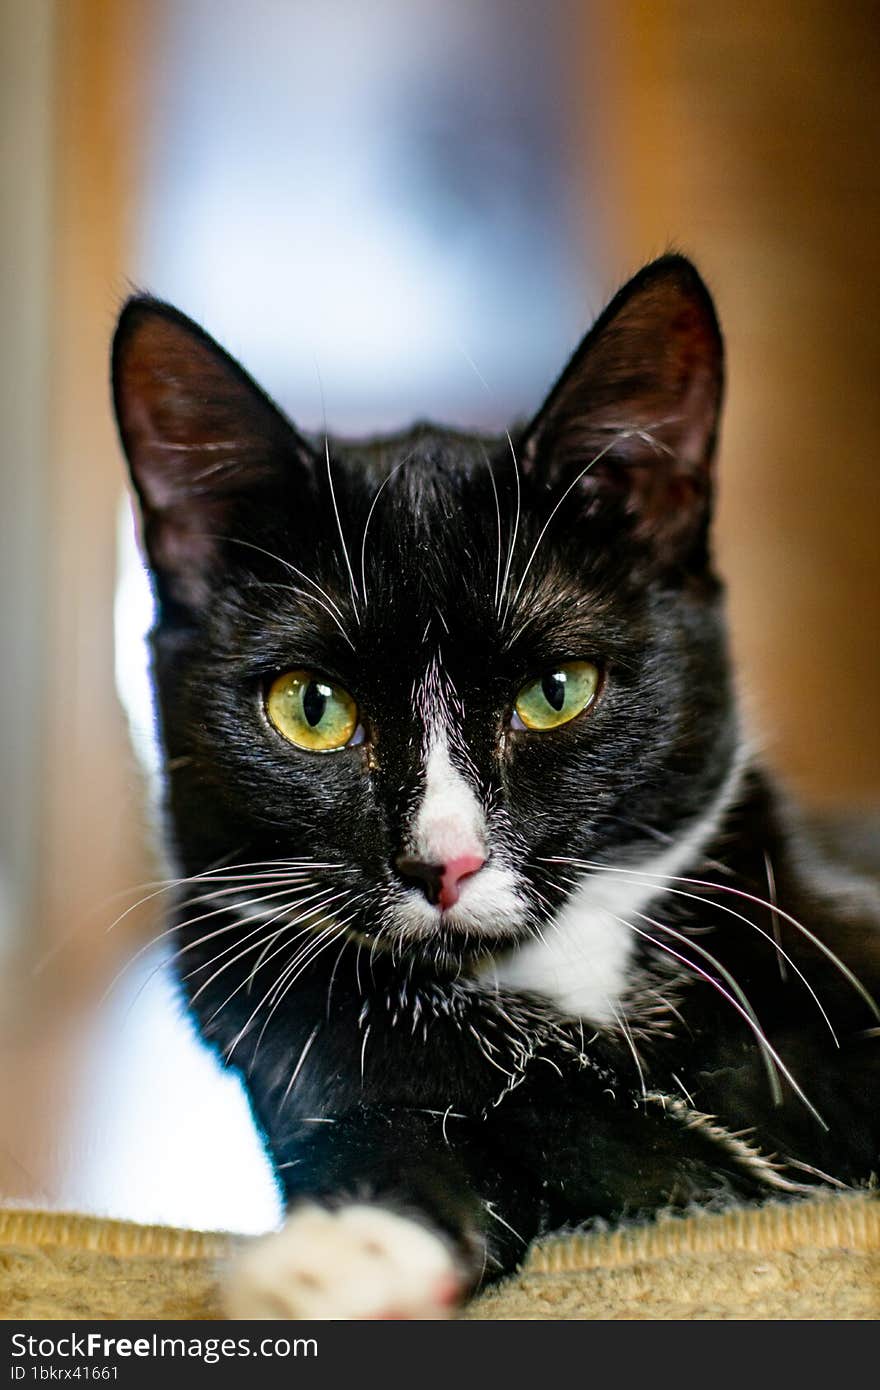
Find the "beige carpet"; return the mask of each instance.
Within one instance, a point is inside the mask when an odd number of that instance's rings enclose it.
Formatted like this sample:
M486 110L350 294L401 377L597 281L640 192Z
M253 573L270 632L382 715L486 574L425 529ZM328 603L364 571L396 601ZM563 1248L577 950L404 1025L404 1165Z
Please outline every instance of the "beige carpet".
M464 1316L485 1319L874 1319L880 1316L880 1200L869 1194L855 1194L746 1210L668 1218L607 1233L553 1238L533 1247L521 1272L474 1303ZM7 1319L214 1319L221 1316L217 1295L217 1271L231 1247L230 1237L55 1213L0 1210L0 1317Z

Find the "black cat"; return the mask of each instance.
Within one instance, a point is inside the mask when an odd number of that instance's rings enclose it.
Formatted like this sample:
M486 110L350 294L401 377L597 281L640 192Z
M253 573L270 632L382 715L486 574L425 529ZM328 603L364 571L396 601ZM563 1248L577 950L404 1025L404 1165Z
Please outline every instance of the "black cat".
M242 1077L290 1212L284 1229L249 1248L230 1283L230 1311L241 1316L441 1316L480 1284L513 1269L535 1235L595 1218L621 1219L665 1208L868 1182L878 1163L878 906L868 887L821 869L789 827L777 794L744 745L731 680L721 586L709 559L711 472L723 378L722 340L708 292L689 261L670 255L646 267L619 293L580 346L534 421L511 436L487 438L425 424L397 436L356 443L300 435L234 360L174 308L141 296L124 306L112 353L116 412L139 500L156 601L153 656L172 846L186 886L175 909L177 972L201 1034Z

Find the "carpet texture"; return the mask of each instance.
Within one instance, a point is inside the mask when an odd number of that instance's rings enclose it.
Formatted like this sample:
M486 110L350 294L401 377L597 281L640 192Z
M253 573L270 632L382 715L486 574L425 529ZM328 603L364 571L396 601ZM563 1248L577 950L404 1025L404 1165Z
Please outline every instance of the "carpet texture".
M869 1194L847 1194L801 1202L666 1218L605 1233L555 1237L534 1246L520 1272L473 1303L464 1315L469 1318L626 1320L675 1319L874 1319L880 1316L880 1200ZM38 1211L0 1210L0 1316L4 1319L215 1319L222 1316L217 1293L219 1272L236 1243L227 1236Z

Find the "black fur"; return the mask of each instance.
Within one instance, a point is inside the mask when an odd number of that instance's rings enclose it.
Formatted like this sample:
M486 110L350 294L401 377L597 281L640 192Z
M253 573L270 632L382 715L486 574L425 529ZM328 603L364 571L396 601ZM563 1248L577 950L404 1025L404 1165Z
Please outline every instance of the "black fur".
M751 764L712 837L679 872L700 883L662 884L633 927L641 932L622 1009L631 1032L565 1017L544 1000L480 984L478 966L489 950L501 956L543 931L586 871L562 859L626 870L680 839L729 785L741 740L728 660L722 589L708 558L711 470L722 384L722 345L709 295L690 263L666 256L624 287L581 346L535 420L509 438L480 438L428 425L362 444L305 439L212 340L175 310L147 297L126 304L114 343L114 390L120 429L140 501L157 602L153 668L166 761L170 839L182 874L193 876L176 909L179 978L203 1037L241 1074L287 1201L368 1197L417 1215L453 1240L471 1288L514 1267L531 1237L562 1226L724 1198L757 1199L822 1180L865 1184L878 1164L878 1017L852 980L788 919L797 919L825 942L870 993L878 985L877 911L868 891L823 879L763 771ZM444 919L416 941L394 917L405 887L395 869L424 783L422 726L432 700L452 711L452 759L476 789L487 818L491 857L517 866L524 918L489 941L482 930L452 930ZM365 740L334 755L309 755L283 740L265 717L264 694L275 676L297 666L317 669L355 694ZM547 735L510 728L511 702L527 678L569 659L592 660L603 674L600 696L584 715ZM292 858L324 864L270 902L283 913L274 923L242 922L222 894L239 886L246 901L279 889L263 872ZM305 898L333 890L309 935L274 936ZM751 1008L798 1087L771 1080L747 1010ZM836 1028L839 1050L792 961L808 979Z

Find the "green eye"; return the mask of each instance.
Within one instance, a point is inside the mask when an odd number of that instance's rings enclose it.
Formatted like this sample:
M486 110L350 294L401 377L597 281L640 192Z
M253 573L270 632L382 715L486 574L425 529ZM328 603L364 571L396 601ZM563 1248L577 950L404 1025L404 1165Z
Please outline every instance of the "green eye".
M531 730L546 731L568 723L584 710L594 700L599 684L599 670L589 662L568 662L556 669L530 681L520 691L515 701L513 727L524 727Z
M337 751L354 741L359 728L357 704L346 690L309 670L294 670L277 678L270 687L266 700L266 711L270 721L281 735L296 746L315 752Z

